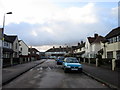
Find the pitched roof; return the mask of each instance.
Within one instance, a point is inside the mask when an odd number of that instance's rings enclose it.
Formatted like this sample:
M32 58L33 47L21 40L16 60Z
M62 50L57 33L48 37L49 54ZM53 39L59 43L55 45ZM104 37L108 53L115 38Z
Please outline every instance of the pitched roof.
M88 37L88 39L89 43L93 43L95 40L95 38L93 37Z
M17 35L12 36L8 35L8 36L13 43L17 37Z
M22 40L18 40L19 43L22 42L28 47L28 45Z
M29 51L34 51L39 52L36 48L29 48Z
M70 51L72 49L70 47L67 47L63 48L51 48L45 52L63 52Z
M100 41L104 41L106 39L102 36L98 36L93 43L100 43Z
M10 35L12 36L4 34L4 40L9 42L13 43L17 37L16 35L14 36Z
M114 29L105 36L107 39L108 39L112 37L120 35L120 27L118 27Z
M4 35L4 41L11 42L12 44L12 40L5 34Z

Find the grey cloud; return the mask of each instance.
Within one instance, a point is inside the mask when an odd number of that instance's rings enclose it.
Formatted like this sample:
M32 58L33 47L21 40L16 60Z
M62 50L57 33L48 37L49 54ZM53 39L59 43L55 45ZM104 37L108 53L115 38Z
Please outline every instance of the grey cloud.
M36 46L43 45L60 45L71 44L76 43L82 40L85 40L85 38L94 34L95 33L97 33L104 36L112 29L117 27L118 23L117 22L117 18L112 16L107 10L105 10L103 11L107 13L106 14L102 14L102 8L100 12L96 11L96 15L98 20L98 22L90 24L81 23L75 24L72 23L68 21L53 21L51 20L48 24L47 22L43 24L31 24L23 22L22 22L18 24L12 23L5 26L5 33L10 34L16 34L18 35L20 39L24 40L28 45L32 45ZM45 27L50 28L53 32L53 34L43 29ZM32 35L32 31L35 31L36 36Z

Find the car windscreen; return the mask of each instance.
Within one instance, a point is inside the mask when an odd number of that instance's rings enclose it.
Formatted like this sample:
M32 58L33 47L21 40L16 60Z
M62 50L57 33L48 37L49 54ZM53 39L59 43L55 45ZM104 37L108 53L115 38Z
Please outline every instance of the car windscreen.
M78 63L78 60L74 58L69 58L71 59L67 59L66 62L69 63Z
M60 60L64 60L64 57L59 57L61 58L57 58Z

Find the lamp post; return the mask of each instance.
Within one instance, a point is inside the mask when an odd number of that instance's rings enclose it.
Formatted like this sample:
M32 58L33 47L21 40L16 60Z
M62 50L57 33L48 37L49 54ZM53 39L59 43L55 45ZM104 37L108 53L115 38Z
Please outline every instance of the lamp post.
M4 35L4 31L5 23L5 15L8 14L12 14L12 12L7 12L9 13L5 13L3 19L3 33Z
M8 14L12 14L12 12L7 12L9 13L5 13L3 19L3 26L1 30L1 34L0 41L1 39L0 44L1 44L0 47L0 90L2 87L2 72L3 60L3 42L4 38L3 40L4 36L4 32L5 22L5 15Z
M2 43L0 44L2 44L0 48L1 48L0 51L1 52L0 57L0 68L2 68L3 60L3 42L4 38L3 40L4 36L4 32L5 22L5 15L8 14L12 14L12 12L7 12L9 13L5 13L3 18L3 22L2 33L2 38L1 39Z

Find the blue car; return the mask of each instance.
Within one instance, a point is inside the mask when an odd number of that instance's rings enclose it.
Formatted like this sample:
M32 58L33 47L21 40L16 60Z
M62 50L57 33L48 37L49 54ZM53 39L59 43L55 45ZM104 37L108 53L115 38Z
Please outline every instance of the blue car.
M59 56L56 61L57 61L57 65L62 65L63 61L64 61L64 57L60 56Z
M64 59L63 66L64 72L73 71L77 71L82 72L82 65L80 64L76 58L72 57L68 57Z

